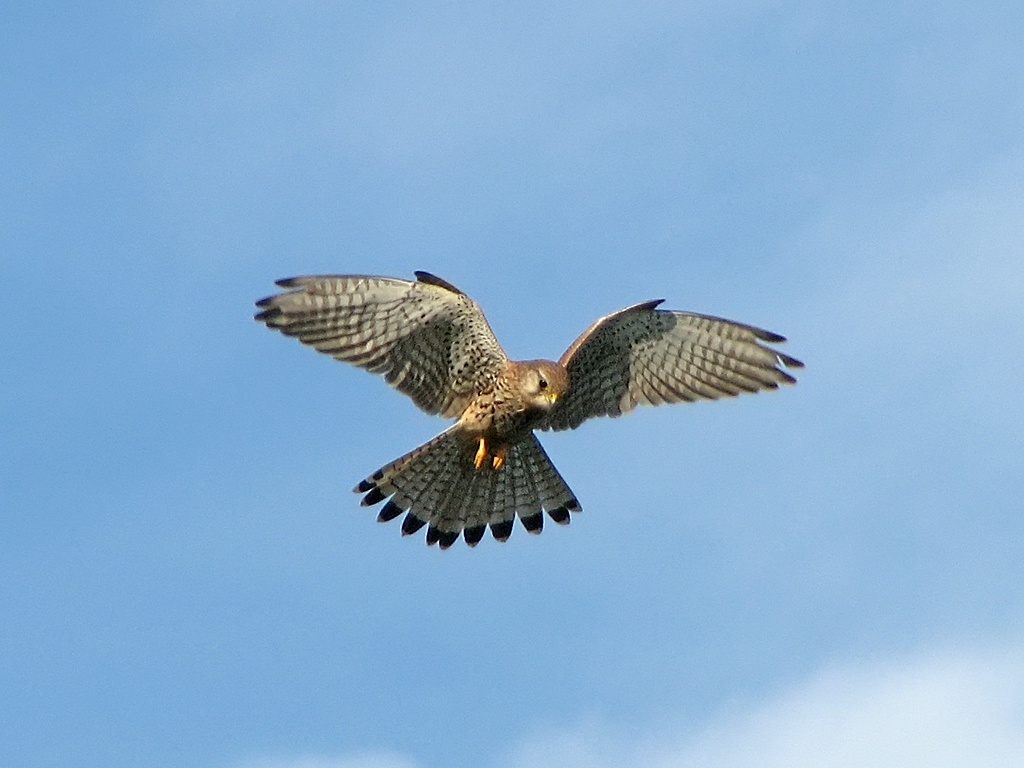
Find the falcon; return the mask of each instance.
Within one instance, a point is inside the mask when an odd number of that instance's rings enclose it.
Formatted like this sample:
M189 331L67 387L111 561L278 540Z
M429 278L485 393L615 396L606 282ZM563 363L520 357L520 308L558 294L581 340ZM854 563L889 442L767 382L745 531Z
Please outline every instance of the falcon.
M801 362L765 345L786 341L783 336L752 326L702 314L658 309L663 300L641 302L598 319L574 341L557 362L546 360L511 361L500 346L477 303L446 280L418 270L415 281L364 275L311 275L276 281L285 291L258 301L255 319L330 356L381 375L425 412L456 420L433 439L377 470L354 487L364 507L384 502L377 519L385 523L405 513L400 529L407 536L427 525L426 542L447 550L461 535L469 546L476 546L488 528L497 541L507 541L517 517L528 532L541 533L545 513L557 523L566 524L581 505L540 444L534 430L571 430L593 416L620 416L638 406L717 399L796 383L782 368L802 368Z

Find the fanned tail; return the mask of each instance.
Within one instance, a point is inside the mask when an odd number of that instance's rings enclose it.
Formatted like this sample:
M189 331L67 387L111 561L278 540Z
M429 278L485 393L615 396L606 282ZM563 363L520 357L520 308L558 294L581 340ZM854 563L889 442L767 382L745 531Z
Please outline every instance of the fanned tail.
M533 434L509 447L504 463L498 470L487 463L478 469L473 462L477 442L454 425L443 433L383 467L358 484L353 491L366 494L360 504L368 506L387 500L378 515L378 521L385 522L405 513L401 528L404 535L413 534L427 524L426 542L447 549L462 535L467 544L475 547L489 526L495 540L504 541L511 535L516 515L530 533L541 533L544 511L557 523L569 524L571 512L582 511L579 503Z

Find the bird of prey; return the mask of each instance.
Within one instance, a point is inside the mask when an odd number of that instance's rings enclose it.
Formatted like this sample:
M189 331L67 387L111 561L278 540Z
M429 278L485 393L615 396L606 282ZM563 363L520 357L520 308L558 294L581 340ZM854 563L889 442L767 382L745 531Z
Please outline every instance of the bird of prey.
M582 507L545 452L533 431L574 429L590 417L626 414L637 406L714 399L796 383L781 367L798 368L804 364L763 344L783 342L785 337L755 327L707 315L658 309L663 300L641 302L599 318L557 360L509 361L476 302L446 280L418 270L415 281L364 275L312 275L277 281L285 291L258 301L257 320L326 354L378 374L426 412L457 420L435 438L377 470L355 487L365 507L385 501L377 520L387 522L405 512L401 532L409 535L427 525L426 542L447 549L462 535L467 544L475 547L489 527L495 540L507 541L517 515L528 532L541 532L544 511L557 523L566 524Z

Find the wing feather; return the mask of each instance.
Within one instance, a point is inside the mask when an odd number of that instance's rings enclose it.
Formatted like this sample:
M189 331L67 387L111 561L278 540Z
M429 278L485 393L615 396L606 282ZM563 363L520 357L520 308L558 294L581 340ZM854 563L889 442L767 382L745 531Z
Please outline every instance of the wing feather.
M330 356L384 376L387 382L410 397L424 411L449 417L459 416L477 391L496 377L507 359L477 303L449 283L425 272L417 272L417 281L363 275L312 275L281 280L276 283L287 291L259 300L255 319Z
M799 368L804 364L765 345L785 341L785 337L756 327L707 315L656 309L661 301L649 301L629 307L596 320L569 348L559 361L567 368L570 384L567 392L553 408L543 428L559 430L573 428L594 416L618 416L638 406L722 398L796 382L782 367Z

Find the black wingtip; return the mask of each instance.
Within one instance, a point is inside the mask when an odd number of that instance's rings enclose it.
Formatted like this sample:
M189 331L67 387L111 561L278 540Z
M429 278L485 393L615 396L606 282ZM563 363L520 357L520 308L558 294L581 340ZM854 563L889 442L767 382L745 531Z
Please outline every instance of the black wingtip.
M568 510L565 506L561 506L548 511L548 514L553 521L561 525L568 525L570 522L570 514Z
M463 534L466 543L471 547L475 547L481 540L486 530L486 526L482 525L464 529Z
M443 531L432 525L427 529L426 540L426 544L430 546L437 544L441 550L445 550L451 547L454 542L458 539L459 532Z
M426 523L426 521L420 519L410 512L403 519L401 530L403 535L410 535L415 533L421 529Z
M496 523L492 523L490 527L493 537L498 541L503 542L507 541L511 534L513 527L513 520L509 519Z
M419 282L439 287L448 290L457 294L464 295L462 291L452 284L442 278L425 271L415 271L414 274Z
M392 501L389 500L381 509L378 514L377 519L378 522L387 522L399 516L404 510Z
M386 496L378 487L373 486L360 502L360 506L371 506L384 500Z
M272 302L275 297L268 297L257 302L256 306L262 310L254 314L254 320L263 323L269 327L280 329L287 325L287 321L282 310Z
M751 327L756 337L760 340L769 343L782 343L788 340L782 335L764 329Z
M797 379L784 371L776 369L778 374L782 379L782 383L792 385L797 383ZM777 388L774 384L772 388Z
M363 479L365 480L361 480L353 490L353 492L358 493L364 493L377 486L375 483L368 479Z
M538 512L521 518L522 523L528 532L534 534L541 534L543 527L543 516L542 512Z
M786 355L782 353L776 352L777 356L784 366L791 368L801 368L805 367L803 362L790 356Z

